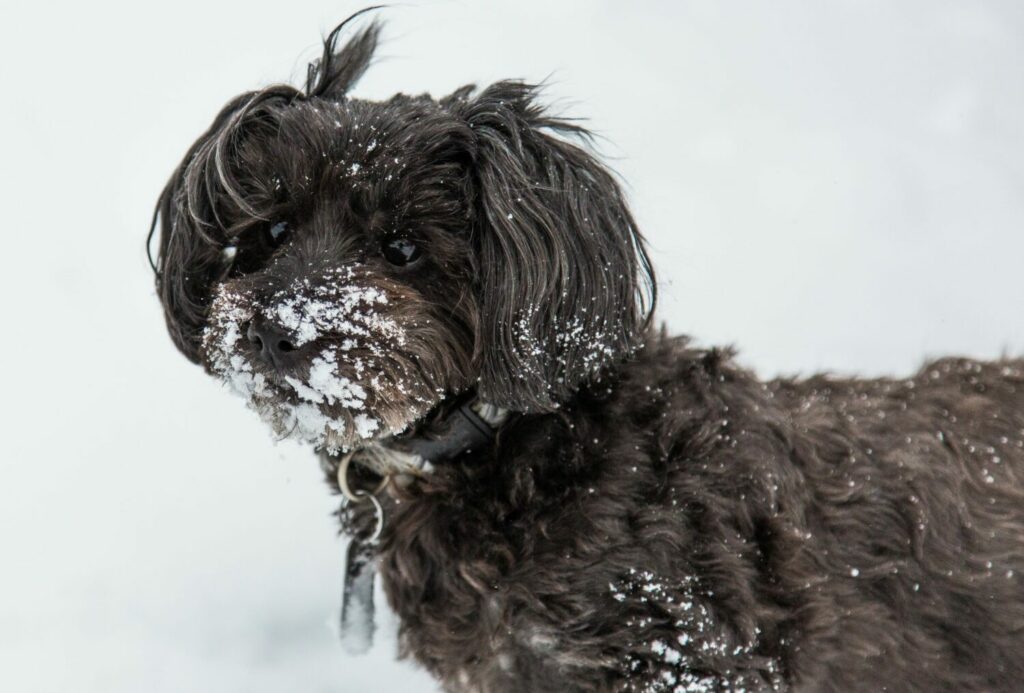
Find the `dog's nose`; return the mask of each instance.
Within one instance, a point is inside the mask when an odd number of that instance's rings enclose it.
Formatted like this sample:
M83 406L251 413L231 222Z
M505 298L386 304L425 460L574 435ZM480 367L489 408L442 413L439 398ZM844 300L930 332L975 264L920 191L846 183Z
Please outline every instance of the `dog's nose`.
M246 336L259 358L266 363L276 369L282 369L288 367L295 360L297 348L289 334L283 329L272 322L261 317L256 317L250 321L246 330Z

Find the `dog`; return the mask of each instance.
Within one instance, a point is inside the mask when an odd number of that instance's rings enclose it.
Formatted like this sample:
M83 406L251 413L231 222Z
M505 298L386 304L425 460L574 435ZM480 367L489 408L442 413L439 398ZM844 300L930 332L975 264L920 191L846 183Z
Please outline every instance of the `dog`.
M592 152L585 129L544 109L537 86L515 81L463 88L444 98L399 95L378 103L347 96L371 61L381 28L373 22L342 43L348 20L330 34L302 89L281 85L242 94L228 103L186 154L159 199L150 236L157 232L156 288L176 348L243 396L276 433L313 444L333 490L346 495L338 516L366 558L354 570L377 570L400 625L400 646L451 691L1018 691L1024 689L1024 361L938 360L907 379L786 379L763 381L736 365L729 349L701 349L652 325L656 284L646 248L615 177Z

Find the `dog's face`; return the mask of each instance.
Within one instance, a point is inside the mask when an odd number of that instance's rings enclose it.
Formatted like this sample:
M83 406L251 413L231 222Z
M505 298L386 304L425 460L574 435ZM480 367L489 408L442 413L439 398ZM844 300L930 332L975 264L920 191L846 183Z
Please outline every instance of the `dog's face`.
M332 447L348 447L359 440L399 432L450 393L470 385L480 305L468 294L475 268L466 232L471 217L468 205L464 129L429 100L397 99L384 104L318 98L298 101L271 100L238 141L224 177L241 193L233 205L229 196L220 220L229 233L230 268L214 282L198 352L208 370L226 379L278 431Z
M446 397L474 388L485 401L519 411L554 409L588 379L638 345L653 303L653 281L640 238L613 177L586 151L556 136L583 132L546 114L534 102L535 88L505 81L476 94L468 87L444 99L398 96L381 103L348 99L347 91L369 64L379 31L374 24L336 50L337 29L327 40L323 58L313 66L304 92L283 85L241 95L228 104L188 153L161 196L157 286L172 337L184 354L230 384L282 435L293 435L331 449L344 449L403 431Z

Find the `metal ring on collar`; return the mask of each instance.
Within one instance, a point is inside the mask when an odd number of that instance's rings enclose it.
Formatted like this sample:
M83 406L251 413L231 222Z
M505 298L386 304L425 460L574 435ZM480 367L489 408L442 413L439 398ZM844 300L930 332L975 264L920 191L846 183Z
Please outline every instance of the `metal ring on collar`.
M385 477L381 482L376 489L371 492L361 489L357 490L353 490L348 483L348 472L351 461L356 451L353 450L345 454L341 459L337 468L337 480L339 488L344 496L351 502L355 503L362 502L368 498L376 500L375 496L381 492L390 482L390 475Z

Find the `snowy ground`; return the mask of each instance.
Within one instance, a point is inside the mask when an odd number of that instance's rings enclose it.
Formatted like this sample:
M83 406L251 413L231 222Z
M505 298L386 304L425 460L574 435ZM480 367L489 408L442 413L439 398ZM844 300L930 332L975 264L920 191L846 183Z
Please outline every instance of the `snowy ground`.
M0 467L0 687L4 691L433 691L428 678L410 665L391 664L393 640L386 638L366 659L344 657L331 630L339 600L341 548L329 515L334 505L307 450L273 443L255 416L176 353L165 334L142 248L152 204L171 168L225 100L244 89L301 74L321 32L359 5L344 2L120 3L109 1L0 8L0 158L3 403ZM908 372L927 354L1024 352L1024 138L1024 6L1016 0L829 2L415 2L390 8L385 56L356 92L374 98L400 91L444 93L466 82L552 75L550 94L608 138L603 148L623 175L661 273L663 320L707 343L735 342L745 363L768 375L825 368L873 374Z

